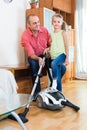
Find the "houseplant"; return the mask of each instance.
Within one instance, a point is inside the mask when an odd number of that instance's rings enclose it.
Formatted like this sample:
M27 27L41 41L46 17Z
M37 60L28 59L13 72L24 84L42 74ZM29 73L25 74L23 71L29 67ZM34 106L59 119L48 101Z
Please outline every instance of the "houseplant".
M39 0L29 0L29 1L31 8L37 8L37 3L38 5Z

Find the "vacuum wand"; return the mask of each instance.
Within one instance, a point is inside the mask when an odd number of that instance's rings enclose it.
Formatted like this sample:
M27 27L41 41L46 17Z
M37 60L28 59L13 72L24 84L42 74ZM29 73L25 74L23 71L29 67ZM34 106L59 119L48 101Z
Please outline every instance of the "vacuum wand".
M40 77L41 72L43 67L43 65L41 65L38 71L37 76L35 80L35 82L31 93L29 97L29 99L27 103L27 105L23 113L20 113L18 114L20 118L21 118L24 123L28 121L28 119L26 119L26 116L29 111L29 109L31 102L32 102L34 93L37 86L38 81ZM45 57L43 57L43 64L45 61Z
M43 65L41 65L38 71L37 76L35 80L35 82L31 93L29 97L29 99L27 103L27 105L23 113L19 113L18 115L22 121L24 123L28 122L28 118L27 120L26 116L29 111L29 109L31 102L32 102L34 93L37 86L38 81L40 77L41 72L43 67ZM16 120L11 114L10 116L8 116L9 119ZM43 57L43 64L45 61L45 57Z

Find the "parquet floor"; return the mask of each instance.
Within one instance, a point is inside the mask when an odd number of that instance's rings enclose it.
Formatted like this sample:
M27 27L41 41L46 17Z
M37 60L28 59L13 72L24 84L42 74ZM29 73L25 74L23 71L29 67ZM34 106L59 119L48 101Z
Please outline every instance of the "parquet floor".
M24 125L26 126L28 130L87 130L87 81L85 80L74 80L63 84L63 93L67 99L71 101L73 103L81 107L79 112L75 112L72 108L68 107L64 107L61 111L53 111L41 109L36 106L36 103L33 103L31 104L29 113L27 114L27 118L30 120ZM21 130L21 128L18 123L12 120L8 119L7 119L0 122L0 130L3 130L6 126L8 129L8 126L13 127L15 128L10 130ZM24 109L19 110L21 111L16 111L19 112L20 112L24 110ZM8 130L7 128L6 130Z

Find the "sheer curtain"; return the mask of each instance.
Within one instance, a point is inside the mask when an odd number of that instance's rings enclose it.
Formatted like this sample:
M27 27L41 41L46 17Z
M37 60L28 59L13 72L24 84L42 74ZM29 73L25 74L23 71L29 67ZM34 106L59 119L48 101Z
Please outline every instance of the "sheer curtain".
M76 49L77 55L76 60L77 58L76 63L76 78L83 79L87 79L87 1L85 0L76 0L76 27L77 33L76 31L77 39L76 37L77 42L76 40L77 47Z

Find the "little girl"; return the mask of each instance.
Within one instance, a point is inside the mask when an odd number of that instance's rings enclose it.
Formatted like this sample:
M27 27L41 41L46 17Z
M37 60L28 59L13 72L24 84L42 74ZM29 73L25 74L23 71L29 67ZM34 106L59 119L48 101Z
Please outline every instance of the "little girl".
M52 20L52 24L54 29L52 33L51 32L52 43L50 49L51 61L52 59L51 65L52 71L53 81L52 86L53 88L57 88L60 91L62 91L62 85L61 80L66 71L66 65L68 65L68 46L67 33L64 27L64 29L63 29L65 22L64 23L63 19L62 15L61 15L57 13L53 15Z

